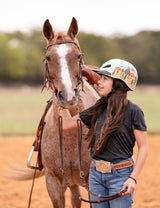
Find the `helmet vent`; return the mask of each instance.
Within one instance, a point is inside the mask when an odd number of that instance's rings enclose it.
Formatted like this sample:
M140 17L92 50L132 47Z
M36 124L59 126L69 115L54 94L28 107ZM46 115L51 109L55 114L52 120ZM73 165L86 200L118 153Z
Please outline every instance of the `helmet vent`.
M103 67L104 68L111 67L111 64L109 64Z

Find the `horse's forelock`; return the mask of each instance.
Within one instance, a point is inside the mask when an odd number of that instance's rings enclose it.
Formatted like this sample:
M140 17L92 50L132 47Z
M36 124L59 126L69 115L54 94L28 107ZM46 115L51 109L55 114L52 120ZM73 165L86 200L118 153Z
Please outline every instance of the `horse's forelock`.
M61 32L57 33L56 33L54 37L53 43L56 43L58 41L65 41L65 38L66 34Z
M52 41L54 44L59 41L63 41L61 42L65 41L64 42L68 40L74 41L77 45L80 50L81 51L79 43L77 39L76 38L72 39L70 36L69 37L67 33L63 32L59 32L57 33L56 33L53 40Z

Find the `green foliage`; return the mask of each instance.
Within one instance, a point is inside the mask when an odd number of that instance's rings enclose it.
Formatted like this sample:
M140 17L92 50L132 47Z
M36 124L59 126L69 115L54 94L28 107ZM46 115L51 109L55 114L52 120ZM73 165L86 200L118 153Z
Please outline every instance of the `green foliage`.
M139 83L160 83L160 61L159 63L160 51L159 47L160 45L160 32L144 31L143 31L134 36L118 39L116 40L123 56L125 58L135 65L138 71L139 77Z
M84 55L84 60L86 64L99 66L108 59L110 59L111 58L113 53L115 49L114 47L114 43L113 41L101 36L96 36L92 34L93 35L88 35L84 33L80 33L78 37L79 42L82 50L83 51L85 56Z
M121 58L129 61L135 65L138 71L139 77L139 83L160 83L160 64L159 60L160 54L160 32L147 31L143 31L133 36L125 37L111 37L97 36L92 34L88 34L80 32L78 38L82 51L84 54L84 60L85 64L100 66L109 59L114 58ZM0 33L0 82L15 82L20 81L23 83L42 83L43 76L44 72L43 57L46 45L44 38L41 31L37 30L34 30L29 33L23 33L18 31L11 33Z
M31 34L24 34L20 32L15 32L12 34L1 34L0 37L0 54L1 52L0 61L0 81L3 82L7 82L11 81L13 82L18 81L29 83L38 82L42 81L44 71L43 68L43 54L45 43L41 33L38 31L32 31Z
M19 49L19 48L12 47L12 46L9 41L9 40L6 36L2 35L0 35L0 55L1 53L0 60L0 76L1 80L13 79L13 80L18 78L19 79L23 78L23 75L25 70L24 65L25 61L24 57L25 58L21 53L21 52Z

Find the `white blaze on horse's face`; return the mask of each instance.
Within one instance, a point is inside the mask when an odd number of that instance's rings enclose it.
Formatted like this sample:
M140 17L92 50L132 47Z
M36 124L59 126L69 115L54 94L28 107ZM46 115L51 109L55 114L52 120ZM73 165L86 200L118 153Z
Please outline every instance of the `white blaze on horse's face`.
M72 88L72 84L70 75L68 66L66 58L66 56L71 49L70 48L70 47L65 44L63 44L58 46L57 47L57 53L59 57L60 68L61 72L61 76L62 82L66 90L67 96L67 101L72 100L73 96L75 95L73 90Z

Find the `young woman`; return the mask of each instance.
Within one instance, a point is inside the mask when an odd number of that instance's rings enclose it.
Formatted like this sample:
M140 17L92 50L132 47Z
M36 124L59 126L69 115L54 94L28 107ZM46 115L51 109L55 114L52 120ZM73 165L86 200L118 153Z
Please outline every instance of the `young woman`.
M131 208L133 200L133 193L136 187L137 179L144 164L148 153L148 147L146 127L142 110L135 104L127 100L127 91L135 89L138 77L136 68L129 62L119 59L111 59L102 65L99 70L95 70L95 72L102 76L98 82L98 87L100 98L95 105L80 113L80 117L82 121L89 129L87 138L89 143L90 152L92 159L89 176L89 187L91 192L105 196L114 194L122 190L124 190L123 196L113 200L99 204L93 203L91 208ZM64 129L71 128L76 125L76 117L70 118L70 122L64 122ZM137 142L138 148L138 152L135 164L134 162L133 155L133 149L136 141ZM91 194L91 200L99 200L103 199Z

